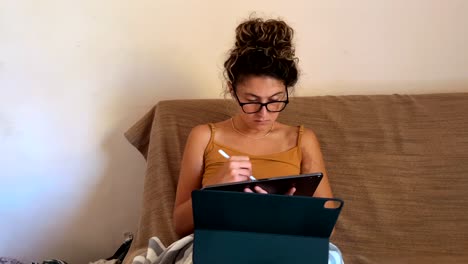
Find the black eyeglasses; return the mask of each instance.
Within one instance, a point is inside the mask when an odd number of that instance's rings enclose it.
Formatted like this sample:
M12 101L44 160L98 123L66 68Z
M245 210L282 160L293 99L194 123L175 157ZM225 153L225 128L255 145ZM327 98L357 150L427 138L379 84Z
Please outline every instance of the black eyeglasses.
M240 101L237 95L236 91L234 91L235 96L244 113L251 114L253 114L259 112L265 106L268 112L279 112L283 111L289 102L289 99L287 91L286 92L287 99L282 101L277 101L277 100L266 102L268 103L254 102L244 103L240 102Z

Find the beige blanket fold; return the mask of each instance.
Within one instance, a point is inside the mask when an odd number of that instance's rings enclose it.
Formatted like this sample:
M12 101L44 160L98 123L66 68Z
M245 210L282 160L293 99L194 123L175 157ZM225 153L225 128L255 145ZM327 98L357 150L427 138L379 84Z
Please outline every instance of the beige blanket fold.
M163 244L168 245L178 239L172 227L172 213L180 163L186 139L192 127L198 124L220 121L229 117L232 112L232 104L227 103L223 100L189 100L161 101L139 120L124 135L132 145L136 147L147 160L147 168L144 183L142 213L136 235L128 254L125 263L129 263L133 257L139 254L142 250L146 250L150 238L157 235Z

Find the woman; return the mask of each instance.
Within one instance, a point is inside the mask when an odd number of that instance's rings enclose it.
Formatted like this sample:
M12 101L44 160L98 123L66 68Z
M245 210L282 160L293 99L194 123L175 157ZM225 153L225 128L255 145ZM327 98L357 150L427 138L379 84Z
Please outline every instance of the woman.
M174 228L178 235L183 236L193 233L194 228L192 212L191 192L204 186L229 182L246 181L252 174L258 179L315 172L323 172L324 176L314 195L318 197L332 197L332 193L326 173L323 159L318 140L312 130L283 124L276 121L280 113L288 104L289 95L298 79L297 60L292 42L294 30L281 20L265 20L257 18L245 21L237 27L235 45L225 63L226 90L239 105L239 112L231 118L218 123L202 125L193 128L188 138L182 161L173 217ZM244 190L250 192L267 193L259 187ZM221 149L231 157L227 159L217 152ZM296 189L292 188L287 194L292 195Z

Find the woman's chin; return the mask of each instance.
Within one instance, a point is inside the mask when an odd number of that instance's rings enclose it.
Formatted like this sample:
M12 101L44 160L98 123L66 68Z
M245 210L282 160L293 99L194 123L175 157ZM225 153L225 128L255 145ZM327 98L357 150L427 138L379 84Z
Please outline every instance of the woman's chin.
M271 121L269 120L253 120L252 124L256 127L260 128L269 127L271 126Z

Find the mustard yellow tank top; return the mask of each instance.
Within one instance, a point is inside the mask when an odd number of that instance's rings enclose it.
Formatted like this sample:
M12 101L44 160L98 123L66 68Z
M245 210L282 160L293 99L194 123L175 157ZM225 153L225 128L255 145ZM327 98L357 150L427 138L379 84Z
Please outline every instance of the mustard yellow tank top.
M242 152L230 147L217 143L214 139L216 128L211 122L209 125L211 129L211 136L204 153L204 172L202 181L202 185L205 186L205 182L216 174L226 161L226 158L219 154L217 150L221 149L231 156L249 156L252 166L252 173L255 178L259 179L300 174L302 155L300 146L302 134L304 129L302 125L298 128L298 137L296 146L288 150L276 153L265 155L252 155Z

